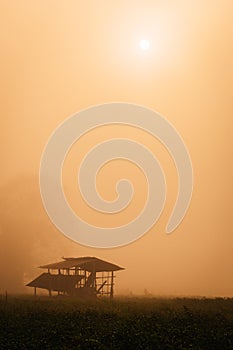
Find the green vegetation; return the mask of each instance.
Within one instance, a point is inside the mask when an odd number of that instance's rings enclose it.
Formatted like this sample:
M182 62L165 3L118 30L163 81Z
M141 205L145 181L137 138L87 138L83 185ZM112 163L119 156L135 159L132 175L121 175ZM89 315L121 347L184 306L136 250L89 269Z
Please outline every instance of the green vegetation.
M135 349L205 349L212 350L233 349L233 299L185 299L181 298L175 299L140 298L117 298L112 301L106 300L98 300L91 302L85 302L76 300L41 297L11 297L5 302L3 296L0 301L0 349Z

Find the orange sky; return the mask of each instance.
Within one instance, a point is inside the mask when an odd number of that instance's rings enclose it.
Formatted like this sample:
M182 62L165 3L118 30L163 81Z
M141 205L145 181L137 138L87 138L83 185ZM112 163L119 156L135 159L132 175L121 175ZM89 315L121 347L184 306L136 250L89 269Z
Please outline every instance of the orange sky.
M0 2L0 30L1 122L0 231L0 260L2 279L0 291L5 289L22 291L22 272L26 281L38 273L35 266L58 259L62 256L94 255L126 267L125 272L119 272L117 279L117 291L143 293L144 287L155 294L210 295L224 295L233 296L233 285L232 268L233 264L232 199L232 142L231 138L233 105L233 4L232 0L192 1L179 0L137 1L27 1L5 1ZM143 238L127 246L108 250L83 247L67 239L53 227L46 215L41 203L38 184L38 171L41 154L49 136L62 121L79 110L97 104L115 101L129 102L146 106L159 112L173 124L182 136L190 152L194 170L194 189L192 201L188 213L182 223L172 235L165 235L165 228L176 197L176 173L171 159L158 141L132 128L105 128L88 135L72 148L64 169L64 181L71 204L80 215L91 222L103 222L103 226L111 226L117 222L124 223L138 213L145 197L145 185L143 177L134 166L123 162L110 164L107 169L102 169L98 177L98 187L103 196L115 197L113 182L107 180L112 172L118 176L130 176L135 182L135 199L128 211L113 218L93 213L81 202L78 192L74 192L74 174L70 171L77 166L88 148L100 138L104 139L112 135L126 135L147 145L161 161L167 178L168 186L168 196L165 209L159 221ZM145 37L151 41L151 50L141 53L137 43ZM13 273L17 273L18 279L7 276L5 266Z

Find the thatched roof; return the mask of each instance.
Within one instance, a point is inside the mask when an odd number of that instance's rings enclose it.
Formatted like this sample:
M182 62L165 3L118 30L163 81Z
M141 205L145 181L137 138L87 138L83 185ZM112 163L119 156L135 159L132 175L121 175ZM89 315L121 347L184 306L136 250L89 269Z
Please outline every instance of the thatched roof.
M56 269L54 270L62 269L66 269L78 267L82 269L86 270L90 272L94 271L97 272L112 271L123 270L124 268L106 261L100 259L95 257L81 257L79 258L63 258L63 261L58 262L40 266L40 268L47 269Z
M79 280L80 280L84 277L83 276L77 275L64 275L60 274L54 275L48 273L44 273L39 276L29 283L26 285L30 287L35 287L45 289L62 292L68 292L72 290L75 286Z

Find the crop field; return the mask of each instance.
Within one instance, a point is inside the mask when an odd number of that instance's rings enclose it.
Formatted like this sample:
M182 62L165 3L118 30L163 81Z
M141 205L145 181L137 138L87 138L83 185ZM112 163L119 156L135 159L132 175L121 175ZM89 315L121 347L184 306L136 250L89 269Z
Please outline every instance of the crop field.
M102 299L90 302L85 302L76 300L41 297L8 297L7 302L2 296L0 302L0 349L127 349L203 349L212 350L233 349L233 299L204 299L195 299L181 298L171 299L149 298L116 298L111 301Z

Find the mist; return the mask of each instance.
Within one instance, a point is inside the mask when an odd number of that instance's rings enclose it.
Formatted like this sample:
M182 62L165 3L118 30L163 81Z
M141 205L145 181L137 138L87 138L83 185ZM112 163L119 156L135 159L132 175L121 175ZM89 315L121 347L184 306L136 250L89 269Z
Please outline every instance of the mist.
M66 255L69 251L68 247L70 242L62 235L58 233L47 217L40 198L39 185L38 178L31 176L20 176L16 179L1 187L0 192L0 220L1 224L0 245L0 274L1 278L0 287L0 293L7 291L11 293L26 293L30 290L24 286L28 282L40 272L38 268L41 264L60 259L62 255Z
M24 285L40 273L38 266L60 260L62 256L95 256L126 268L116 275L116 293L126 293L143 294L145 289L155 295L184 295L233 296L232 264L233 227L232 214L233 175L232 156L233 101L232 97L233 75L233 38L232 21L233 1L214 1L210 3L179 1L150 1L141 3L133 1L111 2L70 1L68 6L64 1L48 2L24 1L17 2L2 2L0 6L2 15L0 37L1 53L0 57L1 83L0 152L1 162L0 185L0 293L31 293ZM165 209L156 225L140 239L131 244L116 249L96 249L83 246L67 238L52 224L43 207L39 189L39 170L41 155L51 134L66 118L83 109L94 105L118 101L139 104L157 111L171 122L181 135L190 153L194 172L194 189L191 204L186 216L175 232L170 235L165 235L165 229L176 199L177 191L177 173L172 160L159 142L133 128L97 129L77 142L66 159L64 173L66 195L70 204L77 214L87 222L110 227L130 221L143 209L145 194L145 182L134 167L119 162L112 164L98 175L98 187L104 198L111 200L116 194L114 181L125 176L135 184L135 196L129 210L114 217L93 211L83 203L77 188L77 176L78 166L86 153L94 145L111 137L126 137L146 145L158 158L163 166L168 187ZM138 53L138 42L145 37L150 39L150 51Z

